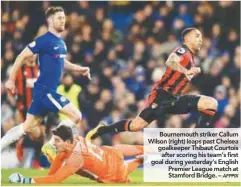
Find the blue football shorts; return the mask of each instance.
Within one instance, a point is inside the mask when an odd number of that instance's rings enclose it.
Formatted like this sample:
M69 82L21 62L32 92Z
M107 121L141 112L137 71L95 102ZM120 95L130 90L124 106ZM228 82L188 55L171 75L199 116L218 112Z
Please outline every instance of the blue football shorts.
M40 116L44 116L49 112L53 112L57 113L58 112L65 106L71 102L65 97L59 94L54 90L47 89L45 86L41 85L36 85L35 83L35 86L33 90L33 95L32 102L28 110L28 113L34 115Z

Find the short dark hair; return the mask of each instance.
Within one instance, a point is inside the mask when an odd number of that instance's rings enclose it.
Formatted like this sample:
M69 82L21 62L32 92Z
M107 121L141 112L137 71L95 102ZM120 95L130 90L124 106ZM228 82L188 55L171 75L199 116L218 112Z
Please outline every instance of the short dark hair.
M56 128L52 130L52 133L57 136L58 136L64 141L70 140L72 144L73 142L73 134L72 129L68 126L64 125L60 125L62 126L59 126Z
M47 20L51 15L53 15L58 12L64 12L64 9L63 8L58 6L56 7L52 7L54 6L50 7L46 10L45 15Z
M198 30L196 28L192 27L188 28L187 28L183 30L181 35L182 39L183 42L184 40L185 35L186 35L192 31L194 30Z

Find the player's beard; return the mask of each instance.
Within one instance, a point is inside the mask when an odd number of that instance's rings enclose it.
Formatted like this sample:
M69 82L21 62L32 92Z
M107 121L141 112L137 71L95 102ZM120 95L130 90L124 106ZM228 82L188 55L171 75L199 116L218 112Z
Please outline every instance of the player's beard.
M59 32L62 32L66 29L64 27L60 27Z
M202 47L198 44L194 44L193 43L192 48L194 51L194 53L197 53L201 48Z
M197 49L198 52L201 48L203 46L198 44Z
M64 31L65 30L65 26L60 26L54 29L56 30L56 31L60 33Z

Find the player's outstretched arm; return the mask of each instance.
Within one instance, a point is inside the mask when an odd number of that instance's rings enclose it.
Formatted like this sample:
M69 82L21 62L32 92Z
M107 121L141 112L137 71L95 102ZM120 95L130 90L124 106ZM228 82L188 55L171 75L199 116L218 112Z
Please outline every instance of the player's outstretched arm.
M172 53L169 57L166 62L166 65L172 69L181 73L185 74L189 81L190 79L191 81L192 77L201 72L201 69L197 67L193 67L189 70L188 70L180 64L181 58L182 57L179 57L176 53Z
M19 173L15 173L9 176L9 182L14 183L30 184L33 183L40 184L44 184L59 183L65 180L66 179L79 171L83 165L83 162L81 154L77 152L73 152L71 156L67 159L65 160L65 153L61 154L60 155L59 153L50 169L49 174L48 176L29 178L30 177L25 177ZM66 161L64 165L62 166L63 161L65 161Z
M120 144L113 146L120 151L123 155L125 157L130 156L134 156L143 155L144 153L144 147L140 145L131 145L123 144Z
M81 73L79 74L85 76L86 76L90 79L91 79L90 70L88 67L82 67L78 65L74 64L69 61L65 59L64 62L64 69L68 71L75 72Z
M5 87L13 93L14 93L15 89L15 82L17 73L21 67L22 66L22 62L26 59L34 55L32 51L27 47L17 56L17 57L15 61L11 70L10 75L8 80L5 84Z
M55 158L51 165L51 166L48 172L48 175L52 175L56 173L62 165L65 159L65 154L63 153L59 153Z
M13 183L28 184L34 184L32 183L40 184L44 184L59 183L63 181L74 174L82 168L83 162L81 155L80 155L77 153L73 153L66 161L66 163L63 167L62 165L63 161L62 156L58 157L57 162L56 162L52 164L56 164L55 166L51 167L51 171L50 171L48 176L40 177L28 178L30 177L25 177L22 175L18 173L15 173L9 176L9 182Z
M167 66L174 70L184 74L188 74L187 73L188 70L180 64L181 58L182 57L179 57L176 53L172 53L167 60L166 63Z
M9 181L10 183L25 184L44 184L59 183L61 182L70 176L74 174L69 166L64 166L60 168L55 174L47 176L31 178L27 177L25 177L19 173L13 173L13 174L9 176Z
M60 167L57 171L53 171L56 170L53 168L52 172L53 172L52 175L49 171L50 176L40 177L33 178L33 182L39 184L40 184L59 183L76 173L82 167L83 163L82 156L78 152L74 152L66 161L64 166ZM62 159L61 157L60 159Z

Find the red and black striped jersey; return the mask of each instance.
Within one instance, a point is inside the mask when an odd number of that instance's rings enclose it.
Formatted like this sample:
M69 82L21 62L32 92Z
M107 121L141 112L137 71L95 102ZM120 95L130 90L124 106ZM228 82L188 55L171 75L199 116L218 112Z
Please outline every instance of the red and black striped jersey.
M17 101L17 109L24 113L24 115L26 114L27 110L30 105L32 101L32 91L34 82L36 81L39 75L39 70L38 65L30 66L28 66L24 64L18 72L17 75L16 81L16 85L17 93L16 91Z
M188 85L189 81L184 74L174 70L169 67L167 67L165 72L161 79L154 85L153 89L156 89L157 87L161 88L166 91L172 94L181 94L185 87ZM180 46L182 47L179 47L172 52L175 53L181 58L180 64L187 69L191 69L190 68L195 66L194 59L194 57L191 51L184 45Z

